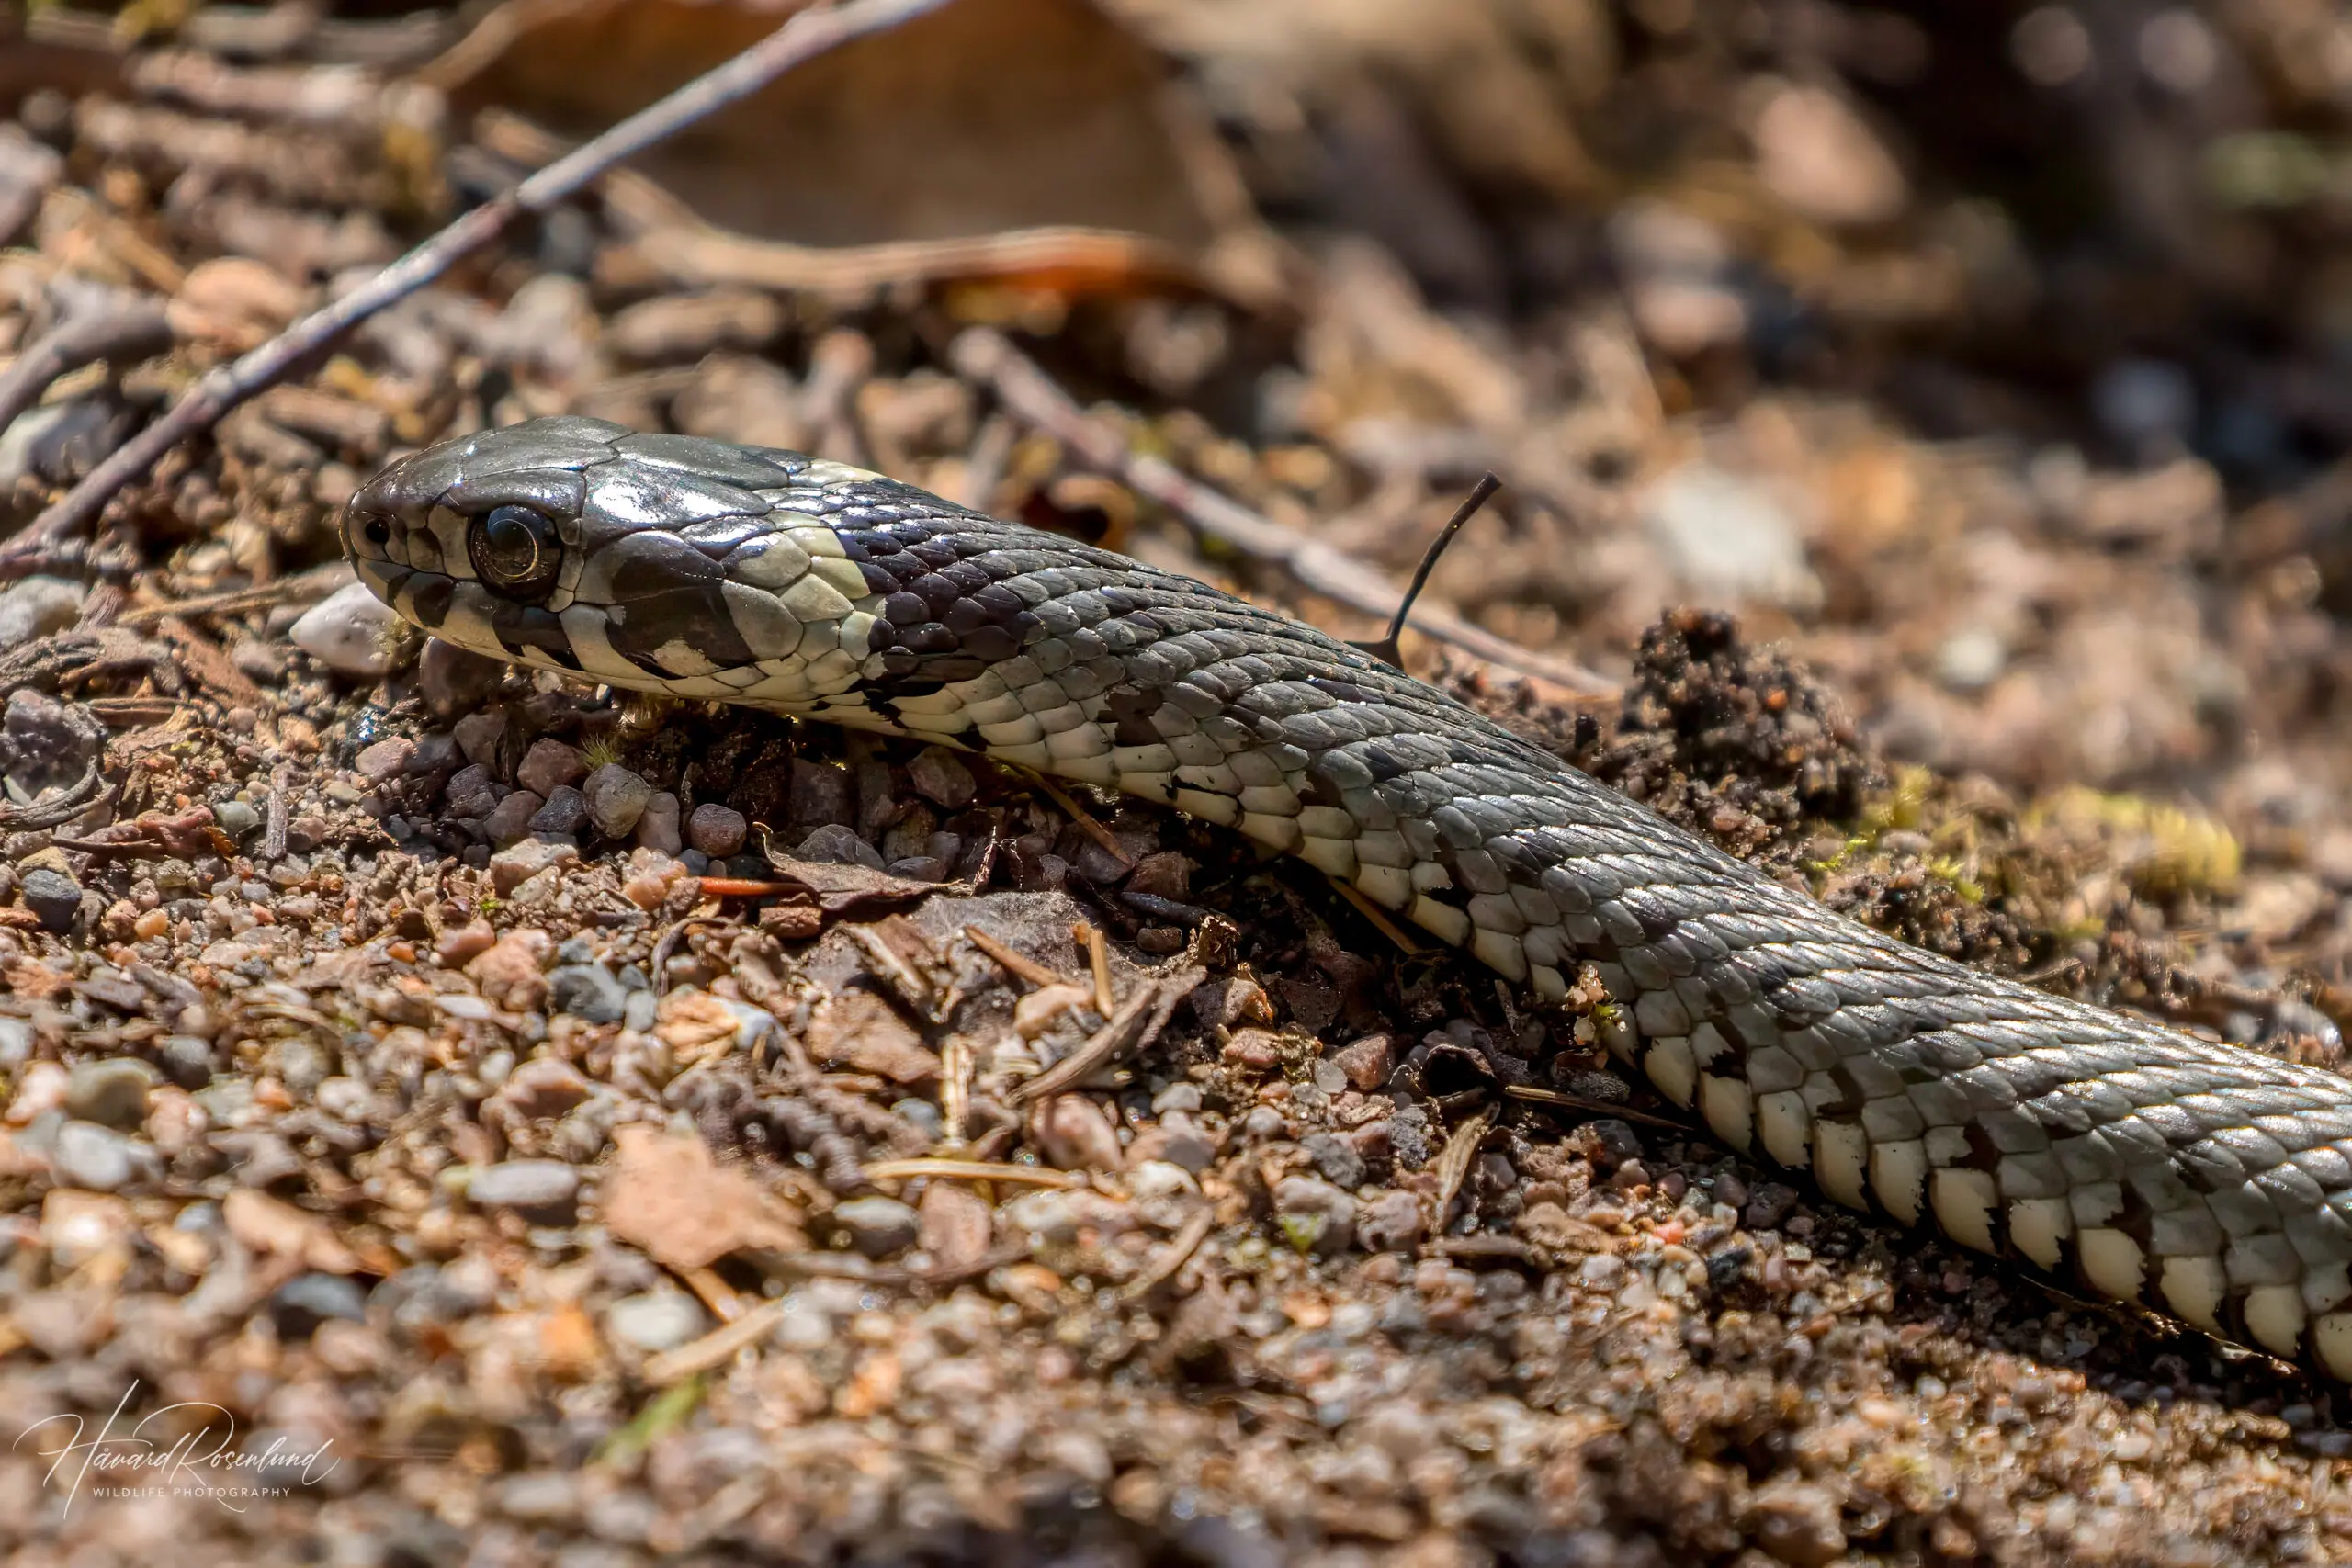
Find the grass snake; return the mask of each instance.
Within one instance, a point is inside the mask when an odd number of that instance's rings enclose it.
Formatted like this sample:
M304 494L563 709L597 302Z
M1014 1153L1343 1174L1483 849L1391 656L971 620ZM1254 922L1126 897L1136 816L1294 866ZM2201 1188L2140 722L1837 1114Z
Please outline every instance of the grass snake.
M1952 963L1829 912L1368 653L1179 574L966 509L890 479L807 456L560 417L451 440L396 462L354 496L343 533L362 580L402 617L460 648L619 687L733 704L955 747L1175 807L1306 861L1551 1000L1590 964L1615 1002L1603 1032L1611 1049L1741 1154L1809 1175L1829 1199L2166 1313L2203 1331L2352 1378L2352 1080L2048 994Z

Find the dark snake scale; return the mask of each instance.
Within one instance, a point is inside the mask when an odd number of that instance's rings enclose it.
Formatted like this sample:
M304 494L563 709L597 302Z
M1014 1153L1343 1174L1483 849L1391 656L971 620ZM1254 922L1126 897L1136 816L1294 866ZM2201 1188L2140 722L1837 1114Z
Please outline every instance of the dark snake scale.
M2104 1294L2352 1380L2352 1080L2062 998L1961 966L1830 913L1393 668L1308 627L1174 573L964 509L898 481L804 456L560 417L447 442L394 464L352 499L344 535L363 581L403 617L461 648L616 686L734 704L957 747L1172 807L1300 857L1548 999L1591 964L1615 1000L1608 1044L1738 1152L1810 1175L1830 1199L2075 1280Z

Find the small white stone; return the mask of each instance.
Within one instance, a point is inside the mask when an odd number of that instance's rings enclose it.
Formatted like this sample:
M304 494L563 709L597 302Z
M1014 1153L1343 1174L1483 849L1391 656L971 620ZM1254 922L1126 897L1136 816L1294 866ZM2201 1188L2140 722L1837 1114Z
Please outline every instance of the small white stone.
M0 592L0 649L10 649L71 628L79 619L85 590L80 582L51 576L29 576Z
M296 620L287 634L294 645L338 673L373 678L384 674L389 668L384 632L398 617L362 583L351 583L313 606Z

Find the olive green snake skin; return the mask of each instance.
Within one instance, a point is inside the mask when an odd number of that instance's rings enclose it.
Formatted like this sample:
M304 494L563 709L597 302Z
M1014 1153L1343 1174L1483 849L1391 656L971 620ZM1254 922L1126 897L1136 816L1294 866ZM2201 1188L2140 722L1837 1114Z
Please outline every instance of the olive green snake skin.
M2352 1080L2065 999L1961 966L1830 913L1368 654L1184 577L964 509L895 480L802 456L561 417L451 441L396 463L352 499L344 536L363 581L403 617L459 647L622 687L715 700L948 745L1173 807L1303 859L1549 999L1591 964L1615 1000L1609 1045L1739 1153L1808 1174L1831 1200L2040 1268L2352 1382Z

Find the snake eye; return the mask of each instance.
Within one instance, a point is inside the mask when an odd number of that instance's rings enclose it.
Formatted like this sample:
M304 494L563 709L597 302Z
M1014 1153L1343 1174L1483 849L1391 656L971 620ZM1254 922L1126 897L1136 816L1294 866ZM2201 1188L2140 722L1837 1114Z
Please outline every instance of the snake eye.
M527 602L543 599L555 585L564 550L554 522L543 513L526 505L502 505L474 519L468 535L469 554L477 573L487 586L504 597Z

